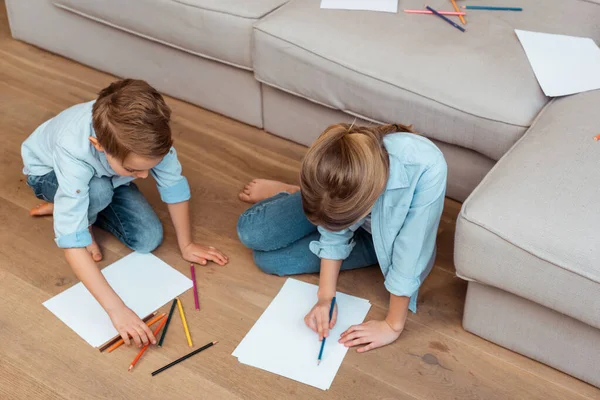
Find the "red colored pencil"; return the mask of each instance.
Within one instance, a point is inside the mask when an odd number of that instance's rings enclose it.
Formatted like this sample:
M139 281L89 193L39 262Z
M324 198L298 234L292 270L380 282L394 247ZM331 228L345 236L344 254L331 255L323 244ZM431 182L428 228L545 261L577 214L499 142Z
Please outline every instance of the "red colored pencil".
M129 367L128 371L130 372L134 367L144 353L147 349L149 347L150 343L149 343L142 348L134 359ZM164 326L166 324L167 320L166 318L163 318L161 322L158 327L157 327L153 333L155 337L157 336L160 331Z
M600 134L596 136L595 135L594 140L599 141L600 139Z
M195 273L195 268L194 264L190 264L191 274L192 279L193 283L193 291L195 303L195 306L196 310L200 310L199 300L198 295L196 278Z

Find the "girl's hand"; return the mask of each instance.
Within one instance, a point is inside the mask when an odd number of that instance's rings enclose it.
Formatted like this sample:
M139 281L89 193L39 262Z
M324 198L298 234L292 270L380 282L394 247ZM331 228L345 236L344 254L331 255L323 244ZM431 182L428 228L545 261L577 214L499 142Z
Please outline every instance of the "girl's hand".
M112 322L126 345L130 346L130 335L138 347L141 347L150 343L156 344L156 340L150 328L129 308L123 305L123 307L109 313Z
M307 326L319 334L319 340L321 341L324 337L328 337L330 329L334 328L337 318L337 303L335 304L331 320L329 320L329 316L332 299L322 298L317 303L305 317L304 319Z
M202 246L193 242L182 248L182 257L187 261L196 263L206 265L208 259L222 266L228 263L229 260L227 256L220 251L215 248L211 246Z
M354 325L340 335L339 343L343 344L347 347L352 347L364 344L367 345L356 349L360 353L384 346L393 342L399 337L403 329L395 330L384 320L372 320L358 325Z

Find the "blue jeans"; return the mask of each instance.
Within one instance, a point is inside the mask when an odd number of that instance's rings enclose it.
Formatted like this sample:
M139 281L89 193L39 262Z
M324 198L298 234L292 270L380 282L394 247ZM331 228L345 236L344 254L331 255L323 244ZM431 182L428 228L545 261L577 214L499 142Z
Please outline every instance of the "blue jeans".
M161 222L149 203L134 183L114 188L110 179L106 177L93 177L89 185L89 199L88 218L90 223L113 234L122 242L133 250L145 253L151 252L162 243L163 235L163 230ZM53 203L58 187L58 183L54 171L42 176L28 176L27 183L33 190L36 197L45 201Z
M240 216L237 226L238 235L242 243L253 251L255 263L266 273L282 276L296 274L315 273L320 271L320 259L309 250L309 243L320 238L317 228L306 217L303 211L300 192L293 194L281 193L260 202L251 207ZM377 260L372 237L366 230L359 228L354 235L354 240L356 244L349 257L343 261L341 269L347 270L365 267L376 264Z

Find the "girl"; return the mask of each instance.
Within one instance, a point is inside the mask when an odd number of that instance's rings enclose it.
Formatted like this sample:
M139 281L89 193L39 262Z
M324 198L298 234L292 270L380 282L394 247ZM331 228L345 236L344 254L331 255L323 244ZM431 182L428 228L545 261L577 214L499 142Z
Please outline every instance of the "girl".
M326 129L308 151L302 163L299 187L273 181L255 180L249 183L240 194L240 199L255 204L242 214L238 222L238 234L242 243L253 250L255 262L265 272L282 276L321 271L317 302L305 318L306 324L323 338L336 323L337 309L329 323L329 308L336 291L338 271L364 267L378 263L385 278L385 286L390 293L389 311L384 321L373 320L348 328L338 340L347 347L363 345L358 351L363 352L391 343L398 338L404 327L408 311L416 312L417 291L434 264L437 229L443 208L448 168L441 152L431 141L412 133L411 127L397 124L377 127L362 127L337 124Z

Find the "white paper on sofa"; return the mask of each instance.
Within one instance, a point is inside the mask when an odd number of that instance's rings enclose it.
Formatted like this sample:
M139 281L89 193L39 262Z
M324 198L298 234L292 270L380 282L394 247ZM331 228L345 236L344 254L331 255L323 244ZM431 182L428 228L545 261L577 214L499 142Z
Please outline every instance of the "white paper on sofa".
M398 0L321 0L321 8L326 9L360 10L367 11L375 11L397 13L398 9Z
M515 30L527 56L538 81L544 93L548 96L552 97L568 95L592 90L600 89L600 49L591 38L577 37L519 30Z
M346 354L348 349L337 341L342 332L352 325L362 323L371 306L367 300L337 292L336 299L338 307L338 319L326 342L321 364L316 365L321 343L316 333L309 329L304 322L304 317L316 303L318 286L292 279L287 279L281 290L238 346L233 353L241 363L265 370L324 390L329 389Z

